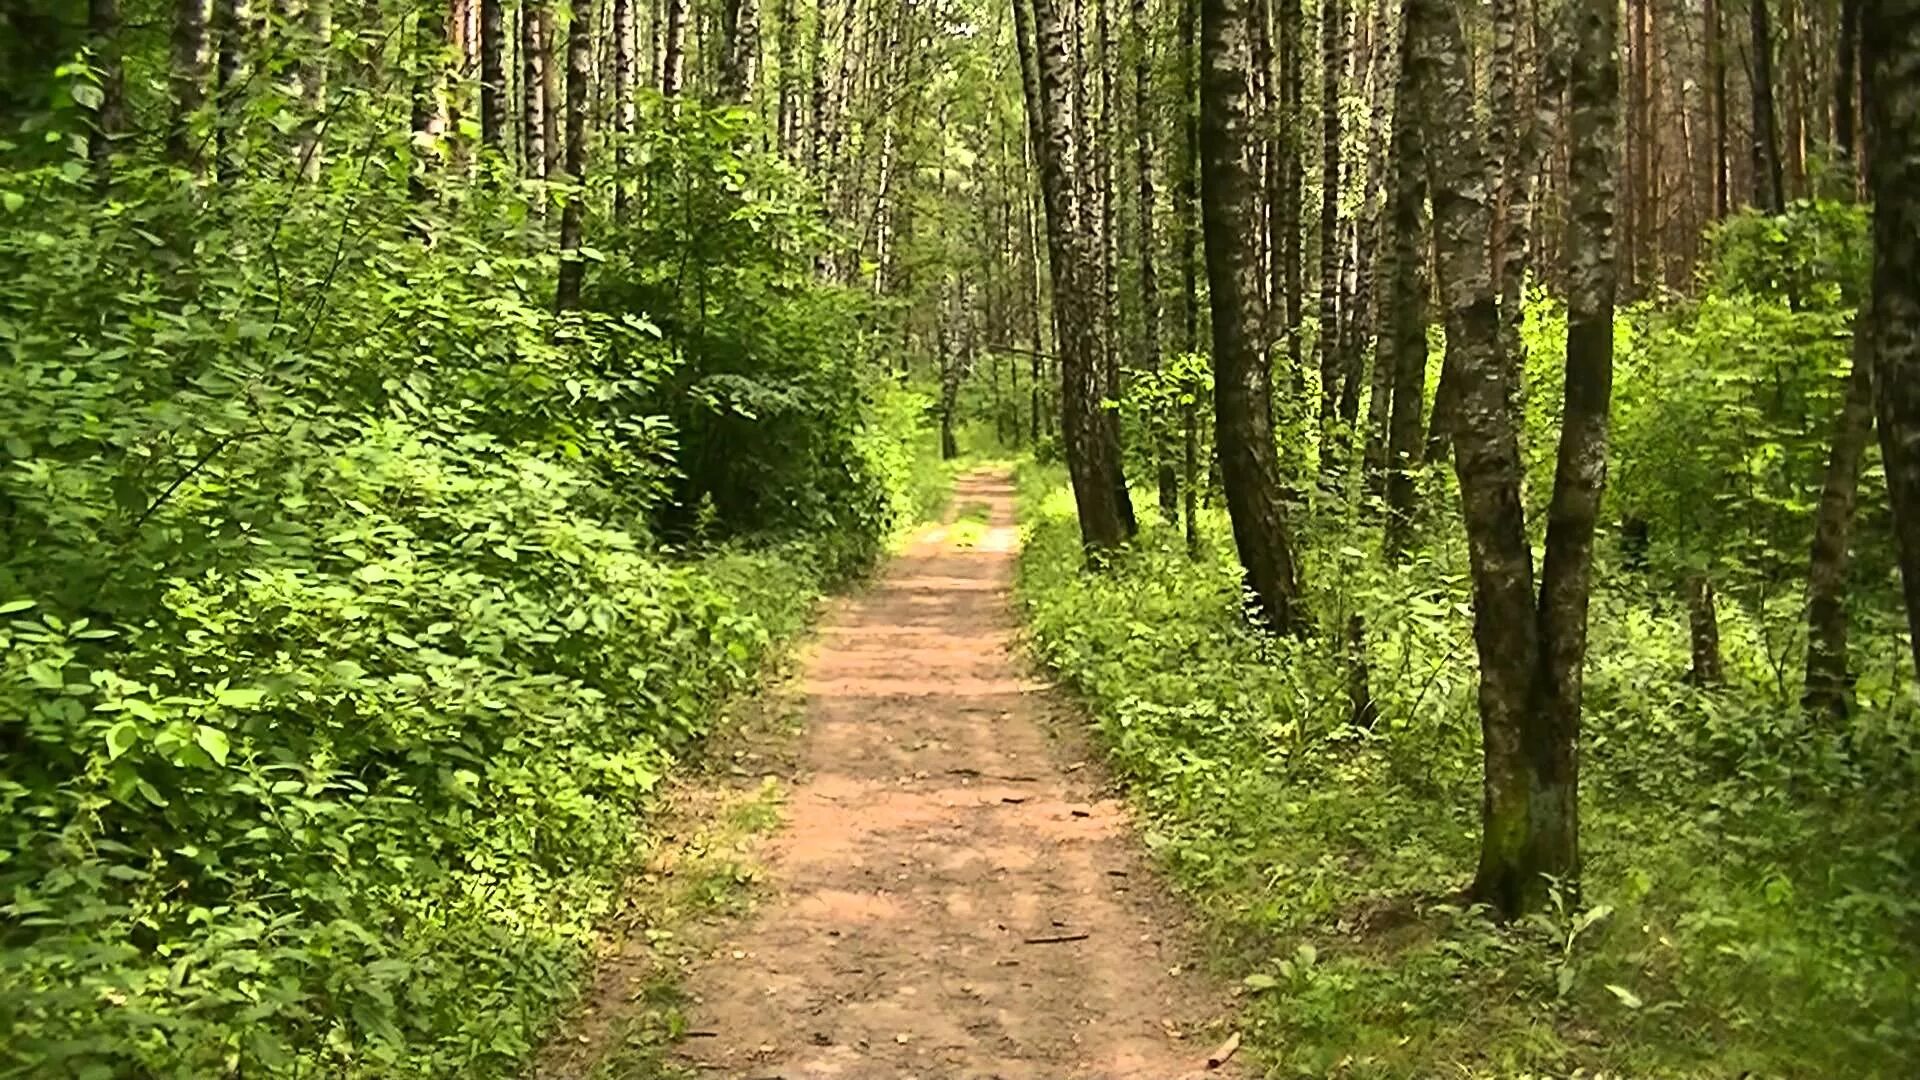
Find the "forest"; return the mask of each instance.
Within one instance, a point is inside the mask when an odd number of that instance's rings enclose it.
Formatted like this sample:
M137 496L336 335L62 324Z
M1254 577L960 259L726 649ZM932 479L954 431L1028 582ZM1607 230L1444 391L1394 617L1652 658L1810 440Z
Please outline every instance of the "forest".
M0 1077L223 1077L1156 1076L1103 1063L1102 994L1181 995L1161 969L1202 979L1207 1023L1141 1022L1219 1075L1389 1078L1908 1077L1920 1044L1920 0L6 0L0 3ZM771 737L734 719L801 666L802 772L776 786L799 830L828 760L906 753L861 799L925 787L949 803L982 769L903 701L1027 748L1033 694L978 689L1047 679L1085 752L1031 749L1029 777L1139 848L1152 871L1089 871L1089 889L1151 875L1174 899L1141 911L1183 943L1133 949L1058 914L1011 945L1053 950L993 1012L1075 1031L1045 1051L915 1029L858 1038L769 1005L765 1044L713 1022L710 976L743 926L820 938L782 904L806 870L776 837L764 872L730 866L702 903L658 904L662 852L686 843L685 792ZM1030 861L1068 866L1071 835L995 831L999 869L937 879L939 922ZM628 937L653 949L654 981L601 1016L598 986ZM911 1012L928 1024L1001 991L941 967ZM845 714L826 687L905 667L924 675ZM738 1043L757 1066L692 1062L677 1045ZM858 938L879 980L911 950ZM837 868L919 851L883 837ZM979 813L1024 814L1049 801L1009 792ZM1074 1009L1016 995L1082 985ZM869 895L911 906L912 883Z

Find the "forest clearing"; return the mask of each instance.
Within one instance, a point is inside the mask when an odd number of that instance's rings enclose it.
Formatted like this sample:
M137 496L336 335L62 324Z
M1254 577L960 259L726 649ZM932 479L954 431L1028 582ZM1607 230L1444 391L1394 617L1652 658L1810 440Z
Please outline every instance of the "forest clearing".
M1920 1042L1920 0L14 0L0 5L0 1077L895 1078L1908 1078Z

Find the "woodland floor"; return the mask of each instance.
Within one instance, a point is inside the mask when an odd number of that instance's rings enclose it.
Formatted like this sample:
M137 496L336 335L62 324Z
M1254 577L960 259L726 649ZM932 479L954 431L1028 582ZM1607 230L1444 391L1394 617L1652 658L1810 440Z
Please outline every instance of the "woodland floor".
M779 769L791 771L783 821L756 853L765 894L745 915L709 921L681 962L686 1036L668 1060L696 1074L765 1080L833 1077L854 1080L1171 1080L1191 1074L1228 1075L1205 1067L1221 1042L1226 994L1190 966L1181 910L1149 867L1127 808L1107 792L1066 704L1030 673L1018 654L1009 585L1018 542L1011 481L1001 473L976 473L959 480L949 523L921 533L868 590L833 607L800 661L795 688L806 723ZM634 1075L602 1062L595 1075ZM618 1026L604 1015L591 1028Z

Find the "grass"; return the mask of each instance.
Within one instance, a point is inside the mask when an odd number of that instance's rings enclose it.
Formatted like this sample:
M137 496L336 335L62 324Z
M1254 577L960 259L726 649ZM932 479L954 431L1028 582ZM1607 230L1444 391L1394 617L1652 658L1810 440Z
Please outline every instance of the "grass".
M1238 618L1238 575L1223 514L1203 511L1203 556L1189 563L1173 530L1149 522L1137 547L1102 575L1084 572L1070 498L1058 469L1027 466L1020 475L1026 535L1018 586L1035 653L1084 699L1106 752L1150 824L1146 842L1202 915L1215 965L1241 987L1248 1055L1271 1077L1906 1077L1920 1052L1913 876L1920 822L1911 721L1862 720L1877 736L1848 745L1804 726L1764 672L1736 672L1718 694L1687 686L1684 620L1622 582L1595 598L1583 789L1584 897L1513 925L1498 926L1456 895L1471 874L1477 836L1479 750L1462 551L1444 529L1410 568L1387 571L1364 553L1378 548L1354 522L1305 522L1302 558L1323 632L1302 643L1250 634ZM1365 617L1378 727L1366 734L1346 725L1346 667L1333 644L1350 613ZM1729 606L1722 623L1730 662L1759 635L1749 617Z

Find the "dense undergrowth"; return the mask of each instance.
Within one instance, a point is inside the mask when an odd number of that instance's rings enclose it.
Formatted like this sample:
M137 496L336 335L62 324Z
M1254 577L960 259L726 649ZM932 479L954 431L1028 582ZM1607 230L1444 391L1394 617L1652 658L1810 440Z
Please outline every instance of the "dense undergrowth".
M1398 571L1380 571L1358 557L1363 531L1309 545L1309 580L1341 580L1338 603L1366 616L1377 723L1370 732L1351 727L1339 640L1280 641L1249 632L1240 616L1238 572L1222 512L1206 513L1202 557L1190 563L1178 535L1157 523L1109 573L1085 573L1070 498L1057 468L1027 467L1021 477L1026 538L1019 587L1038 655L1085 698L1121 775L1150 816L1149 842L1218 935L1216 952L1244 982L1251 1043L1277 1075L1387 1077L1564 1075L1667 1076L1901 1076L1920 1048L1914 898L1905 890L1919 810L1910 726L1878 711L1848 739L1809 730L1763 668L1748 668L1717 692L1688 685L1685 616L1625 579L1596 598L1589 670L1583 796L1584 895L1546 916L1501 928L1451 894L1470 874L1477 833L1479 751L1462 545L1454 542ZM1755 622L1731 609L1722 618L1730 653L1757 648Z
M36 267L0 282L0 986L0 1076L513 1075L574 992L596 919L605 913L657 782L698 745L720 701L752 683L769 651L802 625L819 591L864 568L935 490L920 477L925 399L900 388L871 353L861 293L819 283L813 265L826 240L803 183L744 136L738 113L690 108L649 129L650 192L673 205L676 233L600 221L586 310L555 316L547 185L463 180L423 202L386 143L334 160L314 186L253 174L222 181L217 199L179 167L125 165L105 198L72 162L1 171L0 265ZM694 266L699 291L662 286Z
M1106 747L1151 820L1150 842L1217 934L1215 953L1244 981L1251 1046L1276 1075L1380 1077L1594 1075L1629 1077L1906 1076L1920 1050L1920 908L1911 891L1920 833L1920 752L1885 502L1877 455L1868 453L1847 578L1852 680L1844 719L1814 718L1800 704L1806 646L1805 581L1815 508L1849 366L1851 319L1863 287L1864 215L1854 206L1806 202L1780 217L1740 214L1717 230L1698 298L1649 301L1619 316L1609 493L1595 576L1581 753L1582 892L1558 891L1550 912L1501 927L1461 899L1477 853L1482 762L1468 561L1450 469L1426 469L1413 554L1396 566L1381 558L1380 511L1355 471L1331 482L1313 472L1311 421L1279 410L1313 633L1297 640L1255 633L1243 617L1240 572L1224 510L1203 497L1197 556L1135 490L1146 521L1140 541L1103 572L1087 572L1062 472L1049 464L1023 469L1021 594L1037 655L1086 699ZM1565 327L1560 305L1540 294L1526 308L1522 438L1530 528L1539 543L1554 466ZM1684 580L1714 583L1724 683L1695 682ZM1130 439L1133 477L1151 476L1151 428ZM1365 695L1356 694L1354 628L1364 644ZM1167 388L1136 379L1141 402Z

